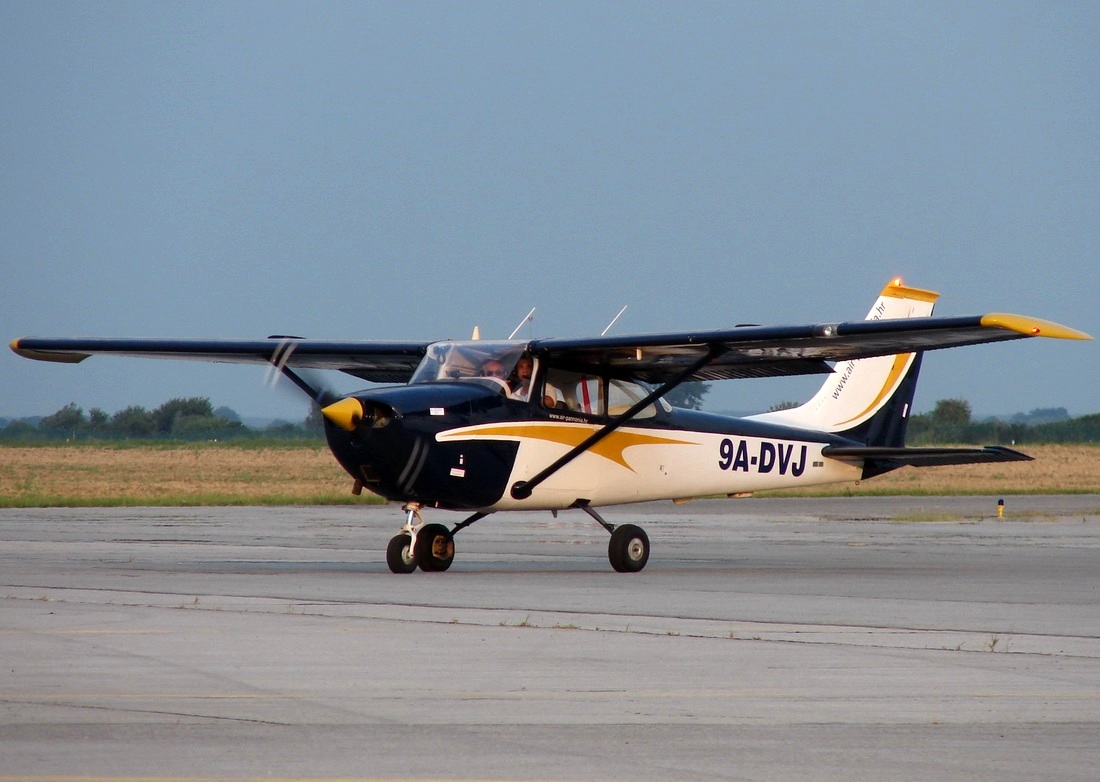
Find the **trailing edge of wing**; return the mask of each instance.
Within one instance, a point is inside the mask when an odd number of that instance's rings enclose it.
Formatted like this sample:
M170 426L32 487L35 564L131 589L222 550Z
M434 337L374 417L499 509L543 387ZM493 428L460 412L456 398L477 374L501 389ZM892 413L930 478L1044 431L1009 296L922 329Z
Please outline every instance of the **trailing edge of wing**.
M830 371L825 363L1040 336L1068 339L1092 339L1089 335L1066 326L1026 316L998 313L976 316L907 318L779 327L745 327L728 330L576 339L546 339L531 343L531 348L563 365L571 365L580 370L604 369L653 382L668 380L708 352L716 356L690 379L711 380L742 377L802 374Z
M210 340L79 338L52 339L28 337L13 340L9 346L15 353L31 359L75 364L93 355L104 355L265 365L274 364L288 367L338 370L371 382L402 383L408 381L428 346L427 342L331 341L276 338L262 340Z

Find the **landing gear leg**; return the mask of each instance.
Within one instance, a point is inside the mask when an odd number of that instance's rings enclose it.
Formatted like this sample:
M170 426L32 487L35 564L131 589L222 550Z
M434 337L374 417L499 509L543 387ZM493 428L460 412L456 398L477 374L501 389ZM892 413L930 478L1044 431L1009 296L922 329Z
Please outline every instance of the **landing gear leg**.
M593 518L611 534L608 550L608 558L614 570L618 572L637 572L643 569L647 563L650 551L650 543L647 535L641 527L631 524L615 526L607 522L592 508L586 503L579 503L577 506Z
M424 523L419 511L421 506L419 503L408 503L401 509L406 512L406 521L400 533L391 539L388 545L386 558L389 569L394 573L405 574L414 572L417 566L417 555L414 545L418 531L423 527Z

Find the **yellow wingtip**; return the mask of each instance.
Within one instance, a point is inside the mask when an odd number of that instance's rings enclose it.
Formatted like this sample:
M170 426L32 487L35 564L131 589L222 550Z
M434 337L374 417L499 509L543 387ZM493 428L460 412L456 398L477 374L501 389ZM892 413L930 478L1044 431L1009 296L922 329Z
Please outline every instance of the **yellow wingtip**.
M80 353L53 351L40 351L21 347L21 337L11 341L9 344L10 349L18 355L28 359L53 362L58 363L78 363L89 357L88 354Z
M1061 324L1036 318L1008 313L991 313L982 317L981 322L982 327L995 327L1007 329L1028 336L1037 336L1051 338L1081 340L1090 340L1094 338L1086 333Z

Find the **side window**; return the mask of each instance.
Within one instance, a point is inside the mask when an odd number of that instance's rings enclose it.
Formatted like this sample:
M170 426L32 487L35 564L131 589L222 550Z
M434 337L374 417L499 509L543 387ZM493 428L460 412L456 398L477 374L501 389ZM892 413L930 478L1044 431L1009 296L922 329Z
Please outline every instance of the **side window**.
M576 383L575 394L577 401L577 411L592 415L601 415L604 411L601 382L598 377L581 376Z
M541 401L545 408L564 410L585 415L604 416L618 416L623 414L644 398L650 391L637 383L625 380L611 380L605 383L601 377L558 369L550 369L546 374ZM638 419L653 417L657 414L655 405L650 404L637 415Z
M551 369L547 373L543 391L543 406L552 409L559 409L589 415L603 415L605 408L602 385L599 377L563 370Z
M646 396L648 392L642 387L632 382L620 380L610 380L608 390L608 415L617 416L623 414ZM657 413L654 405L650 404L634 418L639 419L652 417Z

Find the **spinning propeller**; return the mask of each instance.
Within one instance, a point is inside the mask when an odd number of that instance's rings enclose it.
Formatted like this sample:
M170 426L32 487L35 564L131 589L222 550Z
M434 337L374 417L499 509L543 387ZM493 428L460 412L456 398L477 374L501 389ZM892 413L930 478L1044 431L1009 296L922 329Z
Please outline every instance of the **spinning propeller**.
M271 387L277 386L280 376L289 380L315 403L322 408L343 397L343 395L333 390L324 382L320 373L301 368L291 369L288 364L301 337L282 335L272 335L268 338L281 340L269 359L271 363L264 382Z

